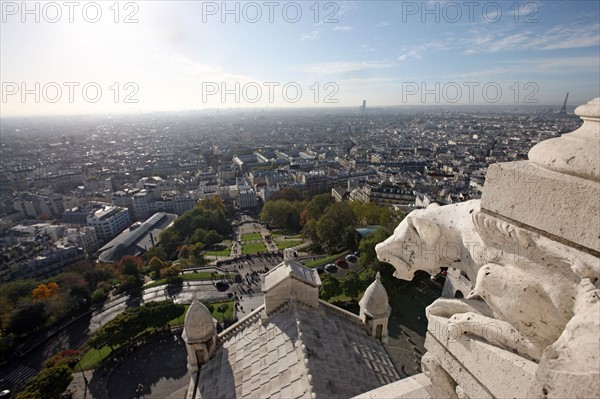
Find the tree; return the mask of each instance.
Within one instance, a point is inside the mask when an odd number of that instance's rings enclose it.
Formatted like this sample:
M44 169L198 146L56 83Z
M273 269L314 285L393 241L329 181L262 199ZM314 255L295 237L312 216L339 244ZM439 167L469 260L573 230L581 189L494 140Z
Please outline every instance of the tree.
M320 298L324 300L328 300L333 297L340 294L340 286L339 281L335 278L328 274L323 274L321 277L322 284L320 288L319 293Z
M172 266L162 269L160 273L162 278L166 279L168 283L171 283L177 280L177 278L181 273L182 270L180 266L176 265L172 265Z
M89 288L86 286L75 286L70 289L69 298L71 302L71 309L77 310L80 309L86 309L90 307L92 302L91 294Z
M123 275L119 278L119 282L118 291L121 292L130 292L134 293L140 288L142 284L142 280L130 275Z
M16 399L27 399L31 398L46 399L58 399L62 393L66 390L73 378L71 368L63 364L60 364L49 368L45 368L35 377L28 381L22 391L16 397Z
M344 294L353 299L357 298L361 291L365 289L361 283L361 281L357 273L353 271L351 271L344 275L340 281Z
M272 193L267 202L281 200L281 199L289 201L301 201L303 198L302 194L299 190L292 187L285 187L280 190L276 192Z
M156 301L150 302L138 308L130 308L116 317L105 325L88 341L89 345L96 349L99 349L105 346L113 347L124 344L136 337L140 333L151 327L158 328L165 326L168 322L182 315L185 310L185 306L167 300L165 301Z
M104 302L108 297L108 293L103 289L102 288L98 288L92 293L91 297L92 303L97 304Z
M219 243L223 240L223 237L213 230L209 230L205 235L203 240L202 241L203 245L204 244L205 248L210 248Z
M318 242L319 238L317 230L317 221L315 220L308 220L304 225L302 232L302 235L306 238L311 240L314 242Z
M223 199L218 195L214 196L211 196L213 197L203 199L197 203L197 207L210 210L223 211L225 210L225 207Z
M108 281L114 278L114 275L106 268L97 267L93 269L83 272L83 276L90 290L96 289L99 284L103 282Z
M342 233L349 227L353 227L355 224L355 217L349 205L345 202L339 202L328 207L326 211L317 222L317 233L320 241L330 252L334 252L344 246Z
M162 245L156 245L147 250L144 254L144 259L148 260L154 258L152 257L156 257L162 260L166 260L168 258L166 253L165 250Z
M7 327L7 331L17 334L21 334L36 330L44 325L48 317L45 311L45 306L44 302L33 302L20 305L13 313Z
M143 267L143 262L140 257L128 255L123 257L119 263L121 270L123 275L128 275L138 278L140 269Z
M281 199L279 200L266 202L260 215L260 220L271 225L279 227L283 229L297 231L300 227L300 217L303 207L303 203L298 201L292 202Z
M44 284L43 283L39 285L32 291L33 299L37 301L49 298L51 296L51 292L48 287Z
M318 220L324 213L329 206L335 203L335 199L328 193L324 193L326 194L315 195L311 200L306 206L303 212L303 218L302 222L303 225L310 220Z
M359 261L362 267L371 267L375 269L375 270L379 270L381 262L377 259L377 255L375 251L375 246L379 243L385 240L391 234L383 227L378 229L371 235L362 239L359 245L359 249L361 250L360 259Z
M155 277L156 279L160 274L160 270L165 267L165 265L163 261L157 257L156 256L152 258L148 264L148 267Z
M14 305L16 305L21 299L26 298L30 298L33 290L40 284L31 278L27 280L18 280L6 283L2 283L0 286L0 297L4 297Z
M166 260L171 259L175 259L176 255L177 248L182 240L181 240L177 231L174 226L164 230L159 234L160 246L163 250L166 256Z
M179 249L178 258L180 259L184 259L189 257L190 255L190 250L188 245L184 245Z

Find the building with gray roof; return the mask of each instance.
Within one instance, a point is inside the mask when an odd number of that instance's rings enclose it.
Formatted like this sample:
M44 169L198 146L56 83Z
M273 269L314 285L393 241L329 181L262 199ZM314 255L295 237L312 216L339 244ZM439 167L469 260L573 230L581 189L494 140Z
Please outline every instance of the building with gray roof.
M361 309L362 317L318 299L318 290L322 282L316 270L307 268L288 257L279 265L263 276L264 304L217 336L210 316L201 317L201 306L190 307L186 320L184 339L188 348L188 366L194 373L187 395L188 399L209 398L350 398L401 379L403 373L397 369L382 340L388 334L373 326L382 324L386 330L389 311L385 290L378 280L373 285L365 302L368 309ZM203 337L205 342L189 339L190 335ZM206 326L189 325L192 321L201 322ZM197 312L199 317L190 317L189 312ZM188 331L198 331L211 334L193 334ZM384 308L385 312L379 312L377 306ZM384 317L385 323L378 322Z
M101 248L98 251L99 262L113 263L119 261L124 255L140 255L148 249L157 245L160 232L169 227L177 217L178 215L161 212L155 214L142 223L135 223Z

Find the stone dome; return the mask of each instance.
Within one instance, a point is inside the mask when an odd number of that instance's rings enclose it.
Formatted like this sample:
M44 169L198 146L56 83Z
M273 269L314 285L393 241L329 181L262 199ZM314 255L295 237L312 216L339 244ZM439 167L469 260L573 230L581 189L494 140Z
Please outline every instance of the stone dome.
M196 299L194 299L186 314L184 324L184 329L185 339L188 343L209 341L216 333L216 328L211 313L206 306Z
M389 306L387 293L381 281L380 273L378 271L375 281L368 287L359 303L360 308L367 314L373 317L388 317L391 312L391 307Z

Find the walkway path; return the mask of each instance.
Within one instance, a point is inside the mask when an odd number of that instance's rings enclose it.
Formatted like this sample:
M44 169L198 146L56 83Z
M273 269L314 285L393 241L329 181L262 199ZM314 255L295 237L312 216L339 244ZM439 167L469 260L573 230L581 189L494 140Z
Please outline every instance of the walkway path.
M143 384L142 397L149 399L184 398L192 375L187 368L187 355L185 347L179 332L156 341L149 342L124 356L120 361L109 366L86 372L87 385L81 373L74 373L74 378L69 387L74 399L129 399L136 398L136 389L139 384Z

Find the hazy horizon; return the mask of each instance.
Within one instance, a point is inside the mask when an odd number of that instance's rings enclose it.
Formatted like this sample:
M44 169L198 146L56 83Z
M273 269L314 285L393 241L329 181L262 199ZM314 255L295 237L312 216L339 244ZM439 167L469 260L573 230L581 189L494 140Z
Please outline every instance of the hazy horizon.
M600 94L600 3L593 1L571 1L477 2L430 1L216 2L209 1L95 2L2 2L0 33L0 64L2 87L0 117L138 114L230 109L359 108L365 99L369 108L413 106L452 106L560 107L569 91L568 107L579 106Z

